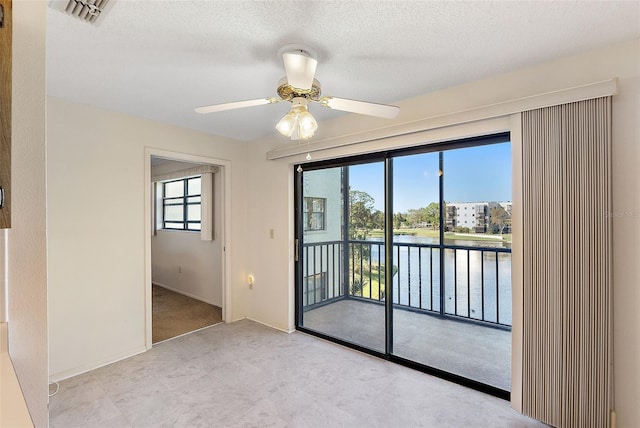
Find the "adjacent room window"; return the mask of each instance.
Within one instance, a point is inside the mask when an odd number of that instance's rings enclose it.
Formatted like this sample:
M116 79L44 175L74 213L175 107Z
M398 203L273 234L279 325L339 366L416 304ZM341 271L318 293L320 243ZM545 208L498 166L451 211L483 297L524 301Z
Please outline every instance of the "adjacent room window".
M162 185L163 219L163 229L201 231L201 177L197 176L164 182Z
M303 218L304 230L306 231L325 230L325 216L326 198L304 197L304 207Z

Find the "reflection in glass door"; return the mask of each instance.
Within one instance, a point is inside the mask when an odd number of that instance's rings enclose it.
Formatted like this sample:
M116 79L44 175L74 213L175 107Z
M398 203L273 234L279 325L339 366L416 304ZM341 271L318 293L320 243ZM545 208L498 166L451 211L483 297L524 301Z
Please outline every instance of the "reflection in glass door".
M298 324L308 329L379 352L385 352L385 302L384 240L382 232L384 227L384 164L380 162L311 170L301 172L301 184L299 226L298 244L300 263L298 276L301 280L298 296Z

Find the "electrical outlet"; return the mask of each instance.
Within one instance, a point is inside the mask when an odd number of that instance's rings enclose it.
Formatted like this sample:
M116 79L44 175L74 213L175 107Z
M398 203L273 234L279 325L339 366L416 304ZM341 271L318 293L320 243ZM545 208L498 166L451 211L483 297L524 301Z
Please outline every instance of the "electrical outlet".
M178 273L182 273L182 267L180 266L178 266Z

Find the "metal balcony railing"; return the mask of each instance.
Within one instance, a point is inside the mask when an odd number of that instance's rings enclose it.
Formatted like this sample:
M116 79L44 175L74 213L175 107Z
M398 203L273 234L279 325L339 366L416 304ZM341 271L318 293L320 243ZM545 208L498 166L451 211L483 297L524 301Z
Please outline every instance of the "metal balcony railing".
M505 327L511 327L511 250L507 248L393 242L393 271L391 289L395 308L454 317ZM384 303L390 289L386 284L385 245L380 241L370 241L351 240L347 242L349 251L345 254L345 241L335 241L303 244L303 306L307 309L333 302L339 299L353 298L371 302ZM444 261L439 259L444 253Z

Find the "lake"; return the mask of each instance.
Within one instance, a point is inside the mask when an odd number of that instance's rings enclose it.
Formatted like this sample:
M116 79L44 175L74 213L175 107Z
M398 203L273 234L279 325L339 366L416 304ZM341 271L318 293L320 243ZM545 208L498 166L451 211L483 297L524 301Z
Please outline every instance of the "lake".
M511 325L511 253L495 252L492 248L504 248L502 242L459 240L447 240L446 245L477 247L482 246L487 250L444 249L444 308L446 313L503 324ZM394 261L397 271L393 278L393 302L410 307L440 311L440 249L436 248L411 246L406 244L438 245L438 238L397 235L394 238ZM371 248L371 261L384 261L384 248L382 239L373 238Z

